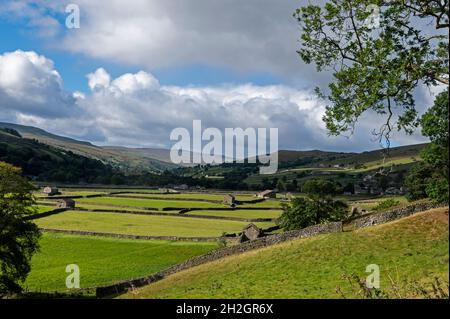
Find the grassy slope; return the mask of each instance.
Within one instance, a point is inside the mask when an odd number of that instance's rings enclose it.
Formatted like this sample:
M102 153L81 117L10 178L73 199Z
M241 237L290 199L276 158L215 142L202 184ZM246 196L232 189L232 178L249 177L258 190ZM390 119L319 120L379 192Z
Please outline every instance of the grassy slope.
M437 276L448 281L449 269L448 208L418 214L398 221L353 232L324 235L307 239L293 241L227 258L184 271L171 276L166 279L122 296L126 298L330 298L339 297L335 290L338 286L351 297L359 297L350 292L348 283L341 276L355 273L365 278L365 269L368 264L379 264L381 272L381 288L386 290L390 287L388 275L392 276L401 286L400 290L407 295L401 282L415 280L425 282Z
M205 243L129 240L57 234L44 234L40 241L41 250L32 258L32 269L26 281L26 285L30 291L58 291L65 290L66 266L70 264L77 264L80 268L81 288L85 288L109 284L117 281L146 276L188 259L196 255L203 254L217 247L217 243Z
M240 232L244 226L248 225L247 222L193 218L136 215L111 213L85 212L68 211L59 214L36 220L36 224L40 227L45 228L67 230L73 230L127 234L136 235L159 236L214 237L221 236L223 232L232 233ZM273 223L256 223L259 227L266 228L274 225Z

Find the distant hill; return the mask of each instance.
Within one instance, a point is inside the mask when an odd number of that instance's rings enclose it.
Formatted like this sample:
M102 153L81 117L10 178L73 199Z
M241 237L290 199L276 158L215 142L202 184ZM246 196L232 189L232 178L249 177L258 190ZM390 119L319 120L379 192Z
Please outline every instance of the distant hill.
M90 158L42 143L35 140L21 137L19 133L10 128L0 128L0 160L22 168L23 174L36 180L45 181L65 182L76 183L93 183L106 184L115 183L120 177L110 166L105 164L98 160Z
M143 149L137 149L122 147L103 147L97 146L89 142L81 141L66 137L56 135L35 127L0 122L0 128L6 128L13 129L20 133L24 138L35 139L42 143L49 145L84 156L102 161L103 163L111 165L127 172L138 172L142 171L159 172L177 167L178 166L170 162L169 151L162 149L153 149L149 148Z
M247 181L251 184L260 183L262 178L267 176L257 176L258 169L253 164L249 167L242 165L224 164L206 168L189 167L195 165L183 165L184 167L174 164L170 160L170 151L166 149L144 148L131 148L116 146L98 146L91 143L53 134L39 128L15 124L0 122L0 128L5 128L19 132L22 137L35 140L48 145L83 156L100 161L127 174L138 174L143 172L160 173L166 170L182 169L180 173L184 176L216 178L224 178L236 181L250 177ZM281 173L286 170L291 170L309 168L327 168L336 166L348 168L369 170L392 164L401 165L412 163L420 158L420 151L428 144L420 144L391 148L388 157L383 149L359 153L350 153L313 150L300 151L286 150L279 150L279 168ZM289 181L295 178L294 172L287 177Z

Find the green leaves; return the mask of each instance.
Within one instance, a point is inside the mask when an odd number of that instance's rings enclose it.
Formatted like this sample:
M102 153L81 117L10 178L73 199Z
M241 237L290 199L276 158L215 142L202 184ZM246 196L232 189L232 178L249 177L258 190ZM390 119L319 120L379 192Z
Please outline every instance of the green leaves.
M19 292L20 288L19 283L25 279L30 270L30 265L31 257L38 248L38 239L40 235L38 227L33 223L24 219L28 215L34 213L36 209L32 208L34 201L32 191L36 188L20 175L21 170L5 163L0 162L0 297L2 294Z
M284 204L283 208L283 212L280 218L280 226L285 230L290 230L299 229L313 225L333 221L339 221L346 217L348 212L348 208L346 204L340 201L333 200L332 196L341 193L342 190L335 182L323 179L313 179L305 182L301 190L307 194L307 198L297 197L292 199L290 205Z
M389 139L390 132L395 129L411 133L418 125L413 92L419 84L434 85L438 83L448 83L449 58L448 53L448 33L440 32L441 28L448 28L448 3L442 7L442 1L411 0L407 1L329 0L324 6L310 5L299 8L294 14L302 29L300 39L301 47L298 52L305 63L314 63L319 71L328 69L333 70L334 80L329 85L327 92L319 91L319 97L329 102L323 119L330 134L337 135L348 131L352 132L360 116L370 110L385 118L385 124L379 128L378 137ZM429 32L422 25L431 21L436 22L436 30ZM367 21L378 18L380 28L375 28Z

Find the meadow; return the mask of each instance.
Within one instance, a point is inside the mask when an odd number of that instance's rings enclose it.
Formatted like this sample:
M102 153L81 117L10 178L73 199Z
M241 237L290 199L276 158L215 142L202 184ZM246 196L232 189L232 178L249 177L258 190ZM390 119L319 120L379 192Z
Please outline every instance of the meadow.
M132 240L59 234L44 233L40 241L40 251L32 257L32 269L25 283L26 290L35 292L40 291L44 292L63 291L67 290L65 283L67 274L65 270L68 264L77 264L80 269L80 288L84 289L113 283L118 281L150 275L170 266L181 262L194 256L203 254L217 248L217 243L204 243Z
M366 277L366 265L377 264L380 268L381 289L393 298L410 298L425 297L418 294L413 285L423 285L429 288L434 277L448 283L449 275L448 208L418 214L390 223L350 232L323 235L306 239L301 239L238 255L232 256L180 272L155 283L125 294L120 298L343 298L360 298L359 289L354 289L347 279L342 276L356 274L362 278ZM397 286L394 290L392 282Z
M281 215L281 204L286 197L282 194L273 199L255 203L239 204L235 210L217 210L228 206L221 203L226 192L163 194L153 189L109 189L62 189L62 196L76 196L103 195L91 198L75 198L76 210L70 210L34 220L39 227L50 229L148 236L205 237L218 238L224 234L237 234L251 222L221 219L210 219L209 216L253 219L259 218L276 219ZM40 252L33 257L32 270L26 282L27 290L34 292L65 291L65 266L74 263L81 267L81 288L91 288L133 278L148 276L170 266L220 247L218 242L210 242L143 240L48 233L43 233ZM322 259L327 266L333 258L341 258L341 247L356 239L349 234L344 234L325 242L317 247L305 241L290 250L282 246L282 251L272 250L267 256L263 254L261 261L235 256L238 265L227 266L227 262L211 264L209 270L217 268L219 276L230 276L231 281L222 282L223 278L215 278L216 272L205 275L204 282L195 277L184 279L169 289L163 285L164 289L145 287L138 296L152 297L185 297L188 282L193 281L194 296L205 297L202 293L209 293L213 296L226 296L233 285L230 297L255 296L245 286L246 278L242 284L237 283L243 269L243 276L259 276L260 280L256 285L263 285L263 280L271 276L285 285L289 277L297 278L276 296L288 295L292 297L299 293L292 286L304 281L307 273L297 274L299 264L312 268L320 266L312 261ZM371 210L386 198L393 198L403 205L407 201L401 196L373 198L343 196L342 200L353 200L351 204ZM203 208L186 212L184 216L130 214L134 212L151 213L148 208L153 208L160 213L174 215L183 208ZM39 199L36 206L39 213L53 210L57 200L46 201ZM254 194L240 192L235 194L237 200L255 200ZM263 229L275 226L276 221L253 223ZM271 269L283 273L280 267L289 270L280 278L270 273ZM321 257L327 248L336 252L328 258ZM107 195L115 191L137 192L114 196ZM306 282L306 289L313 291L312 284ZM355 246L348 249L349 253L361 248ZM82 294L93 295L93 290L89 289ZM261 296L271 298L261 289ZM305 296L317 296L317 291ZM250 275L253 266L256 275ZM148 293L144 289L157 289ZM85 211L98 209L103 212ZM356 257L349 264L358 262ZM218 288L210 289L224 286L225 292ZM175 210L165 211L169 206ZM282 262L282 255L288 260ZM202 284L208 289L201 289ZM198 199L213 201L206 202ZM112 210L124 211L119 213Z
M114 206L132 206L137 207L152 208L161 210L165 208L169 207L177 209L188 208L210 208L227 207L221 203L216 203L197 201L189 201L167 200L138 199L130 198L108 197L96 197L94 198L83 198L78 201L82 203L95 204L104 204Z
M231 211L209 210L204 210L192 211L185 214L190 215L215 216L224 217L250 218L274 218L272 219L278 218L281 214L282 210L241 210L237 209Z
M224 232L229 233L238 233L249 223L238 221L196 218L156 216L150 215L146 216L142 215L138 215L117 213L66 211L66 212L36 220L36 224L42 228L66 230L75 230L84 231L149 236L168 236L191 237L220 237ZM273 226L273 223L266 222L264 223L256 223L257 227L266 228Z
M162 199L166 200L175 199L190 199L194 200L197 199L202 199L221 202L224 198L224 194L197 193L164 194L160 193L145 194L137 193L132 193L128 194L120 194L115 196L120 197L145 197ZM236 195L235 198L239 201L251 201L256 199L256 196L244 195Z

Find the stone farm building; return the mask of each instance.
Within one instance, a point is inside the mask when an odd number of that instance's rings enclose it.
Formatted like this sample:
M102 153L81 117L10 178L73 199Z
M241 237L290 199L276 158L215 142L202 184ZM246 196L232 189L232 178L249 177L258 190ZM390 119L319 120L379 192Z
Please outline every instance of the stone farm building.
M75 202L74 200L69 198L66 198L59 201L58 200L57 207L59 209L71 209L75 208Z
M265 190L265 191L258 193L257 196L259 198L276 198L276 191L272 190Z
M48 186L46 187L45 187L43 191L44 195L48 196L52 196L60 194L59 190L57 189L59 188L53 187Z
M251 241L263 236L263 231L255 225L251 223L252 224L247 225L243 230L240 238L240 242Z
M235 196L231 195L232 194L228 194L224 196L223 202L225 205L234 206L235 206Z

